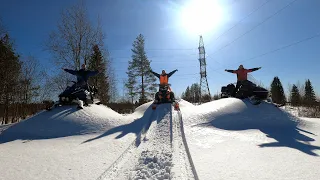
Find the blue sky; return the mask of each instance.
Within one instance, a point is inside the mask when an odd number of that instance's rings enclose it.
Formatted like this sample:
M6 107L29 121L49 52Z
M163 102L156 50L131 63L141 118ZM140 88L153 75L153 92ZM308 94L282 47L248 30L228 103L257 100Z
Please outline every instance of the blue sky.
M320 36L298 43L294 43L320 33L320 21L319 0L219 0L218 3L223 12L223 16L213 29L202 34L203 35L207 58L207 68L208 80L211 94L218 92L221 86L237 80L235 75L224 72L224 69L235 69L241 64L248 68L262 67L262 69L253 73L253 77L268 87L274 76L278 76L282 82L286 91L289 83L303 82L309 78L317 92L320 92L319 68L320 64ZM189 85L200 81L198 55L199 33L191 33L189 29L181 25L181 11L190 1L150 0L98 0L90 1L85 1L91 19L95 22L97 17L101 18L104 33L106 34L105 45L110 52L117 78L120 95L122 95L122 81L126 76L127 62L131 57L131 48L133 42L140 32L146 39L145 47L153 70L159 72L163 69L170 71L176 69L180 70L169 79L174 91L179 95ZM51 31L55 30L61 10L74 4L78 0L51 1L47 0L1 0L0 16L14 41L16 49L22 56L31 54L41 61L42 65L49 69L51 65L50 60L51 54L44 50L44 43ZM203 20L205 25L215 23L215 17L208 16ZM279 48L292 44L292 46L284 49ZM187 22L196 27L191 20ZM199 19L196 13L193 17Z

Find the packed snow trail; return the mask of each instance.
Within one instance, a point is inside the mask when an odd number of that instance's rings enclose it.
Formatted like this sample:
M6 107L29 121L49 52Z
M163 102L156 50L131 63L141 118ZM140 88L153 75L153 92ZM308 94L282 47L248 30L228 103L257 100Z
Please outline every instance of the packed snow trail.
M174 162L176 162L173 171L174 172L173 179L193 179L197 180L199 179L196 171L187 142L184 130L182 115L180 111L175 111L176 115L173 115L173 129L174 149L174 155L173 157L175 158Z
M197 179L197 175L194 175L195 169L190 162L192 162L190 154L188 154L188 148L185 141L183 141L183 131L180 130L183 128L181 116L180 112L174 111L172 109L171 104L160 104L152 114L150 118L143 131L137 136L137 140L131 143L131 144L112 166L107 169L98 179L131 179L135 180L142 179ZM137 145L137 141L142 143Z

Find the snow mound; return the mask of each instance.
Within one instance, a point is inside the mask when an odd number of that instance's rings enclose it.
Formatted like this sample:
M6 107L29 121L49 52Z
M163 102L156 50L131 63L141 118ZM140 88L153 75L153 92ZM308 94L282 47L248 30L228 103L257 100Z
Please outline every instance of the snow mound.
M140 115L144 114L147 110L149 107L150 109L150 107L153 102L154 101L150 101L150 102L145 103L136 108L133 114L134 115Z
M319 147L307 145L314 141L314 139L304 134L314 135L313 133L303 129L310 125L309 122L300 119L285 111L269 103L263 102L259 105L252 105L247 99L243 100L232 98L225 99L219 100L200 105L196 112L198 113L188 114L184 114L184 119L188 124L190 126L196 129L200 129L204 127L209 128L213 128L221 131L215 131L221 133L226 133L222 131L239 131L254 130L262 132L267 137L275 140L276 142L261 143L257 146L262 147L270 147L285 146L299 150L307 154L316 155L313 151L315 149L319 149ZM203 128L201 132L206 131Z
M199 179L232 179L313 179L311 180L319 179L319 172L313 167L320 162L318 158L320 149L319 142L319 129L316 124L310 126L310 122L300 119L270 103L263 102L259 105L253 105L246 99L242 100L233 98L228 98L210 102L191 108L181 108L184 124L187 139L194 164L198 171Z
M179 106L183 108L186 107L193 107L195 106L191 103L182 99L179 101Z
M93 104L79 111L75 106L63 106L55 108L50 111L44 111L28 119L14 125L3 131L0 136L1 137L0 142L1 143L13 141L19 139L26 140L43 139L47 139L78 135L88 134L101 132L124 123L130 122L129 118L125 118L121 115L106 106Z
M255 129L261 127L282 126L286 126L290 125L295 126L299 123L299 119L285 112L271 104L263 102L259 105L253 105L247 100L242 100L234 98L228 98L209 102L192 108L198 113L187 113L190 111L183 111L185 119L189 119L185 123L192 124L213 125L214 127L219 128L230 130L236 130Z

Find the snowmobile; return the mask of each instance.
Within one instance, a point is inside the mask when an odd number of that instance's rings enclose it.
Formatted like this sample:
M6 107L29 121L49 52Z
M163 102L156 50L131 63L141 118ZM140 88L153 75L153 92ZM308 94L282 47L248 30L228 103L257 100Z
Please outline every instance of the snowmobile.
M77 107L83 109L83 101L85 105L92 104L100 104L100 101L97 99L95 99L95 95L96 95L98 91L96 87L95 86L83 85L81 86L79 85L74 81L71 82L75 83L71 86L67 86L65 90L57 97L59 97L59 101L55 103L53 107L55 107L63 105L71 105L76 104L79 106ZM47 108L47 110L50 110L52 108Z
M161 103L170 103L174 102L174 96L173 92L169 91L169 85L162 85L160 86L159 87L159 91L155 94L155 98L156 102Z
M156 108L156 104L170 103L173 104L173 105L176 110L179 109L179 104L175 101L174 94L173 92L169 90L169 88L170 84L166 85L159 85L159 91L155 94L155 98L154 105L153 104L152 109L154 109Z
M266 100L267 100L269 93L270 92L266 89L255 84L248 80L244 81L243 81L235 95L236 98L243 99L248 98L252 101L254 101L254 104L260 104L261 101ZM221 89L221 97L224 98L231 97L234 90L236 88L234 84L231 83L226 86L223 86Z

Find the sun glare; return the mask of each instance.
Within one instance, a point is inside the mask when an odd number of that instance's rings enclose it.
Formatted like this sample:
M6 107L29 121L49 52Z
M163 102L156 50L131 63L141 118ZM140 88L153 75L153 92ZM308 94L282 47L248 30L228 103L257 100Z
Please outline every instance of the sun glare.
M182 27L190 33L199 35L202 34L202 35L210 32L214 30L219 24L223 19L223 10L221 6L219 5L217 1L213 0L192 0L182 8L180 12L180 20Z

